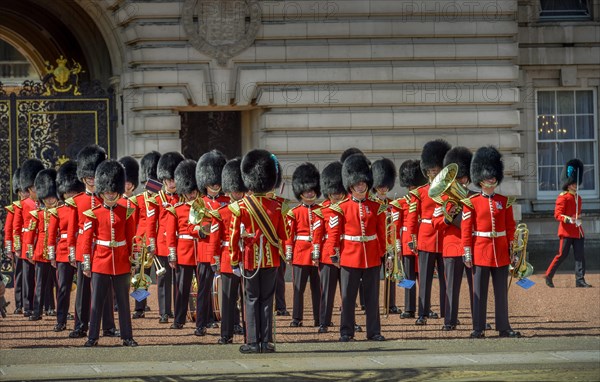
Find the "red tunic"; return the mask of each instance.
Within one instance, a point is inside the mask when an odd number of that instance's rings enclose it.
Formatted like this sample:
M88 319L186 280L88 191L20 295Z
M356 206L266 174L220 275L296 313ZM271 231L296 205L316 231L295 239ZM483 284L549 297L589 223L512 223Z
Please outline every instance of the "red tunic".
M173 207L168 208L166 227L166 241L169 249L169 253L175 252L177 257L177 265L196 266L198 259L197 249L199 237L199 231L193 229L198 226L189 223L189 214L191 202L180 203Z
M282 213L282 203L270 197L260 194L254 194L254 196L267 215L268 220L274 231L278 242L273 244L263 235L259 226L254 220L250 213L247 204L247 200L248 196L241 200L232 204L233 219L231 227L230 251L232 251L231 266L237 266L241 260L245 270L254 270L258 266L261 250L260 245L262 236L262 250L263 256L260 268L278 267L280 264L280 257L283 256L282 247L283 243L289 236L285 222L285 218ZM241 226L243 223L245 232L249 236L244 239L243 246L244 250L242 255L240 248Z
M327 200L322 203L322 207L321 211L323 215L324 237L321 252L320 262L324 264L333 264L331 260L331 256L338 255L340 254L341 250L340 246L343 245L343 241L339 240L342 233L343 216L340 209L336 204L332 205L330 200Z
M76 247L76 261L81 262L83 261L83 247L79 237L83 234L84 222L85 221L84 212L95 207L100 205L102 201L99 197L86 191L78 194L64 202L72 207L72 215L69 220L69 224L74 224L77 228L77 236L69 237L67 239L69 247L73 246ZM72 227L69 227L68 231L72 231Z
M211 226L211 231L209 246L209 253L218 253L220 260L220 272L230 274L232 273L230 243L230 231L233 215L229 205L221 207L218 211L214 212ZM216 227L213 231L212 227Z
M289 211L287 215L287 222L289 229L289 238L285 241L286 248L292 249L293 253L292 262L293 265L313 265L312 258L312 252L316 250L320 253L320 247L324 236L323 229L323 216L317 204L310 206L300 204Z
M10 204L12 205L5 206L7 213L4 228L4 236L5 248L7 252L13 252L13 221L15 210L14 204Z
M463 250L471 247L474 265L488 267L501 267L510 264L510 242L514 239L515 225L512 206L514 199L498 194L487 196L480 193L465 200L466 204L463 209L461 228L461 238Z
M398 223L401 241L402 255L405 256L415 256L415 253L410 250L408 244L411 240L410 236L407 231L408 230L407 226L408 218L410 203L411 198L410 195L406 195L400 198L393 202L401 211Z
M341 266L356 268L369 268L381 265L381 258L384 254L386 250L386 219L385 208L378 203L368 199L359 202L352 198L348 198L338 203L343 216L343 246L341 250L340 261Z
M147 213L146 225L147 239L156 241L156 256L167 257L168 255L168 248L166 240L166 232L167 216L172 212L168 212L168 208L176 205L179 201L179 196L176 194L170 194L161 190L154 198L154 203L152 203L147 205L148 210ZM151 211L150 204L154 204Z
M435 253L442 253L442 237L433 226L432 221L435 209L438 205L429 197L428 192L430 187L428 183L411 191L411 201L414 205L410 206L406 224L408 236L412 238L414 234L417 235L417 250Z
M582 205L582 198L578 195L576 204L575 193L565 191L558 196L556 202L554 216L557 221L559 221L558 236L562 238L581 238L585 236L581 226L577 227L574 220L581 215Z
M29 251L33 251L33 262L50 262L48 255L48 250L49 242L47 237L47 233L49 228L50 218L52 215L51 210L56 214L56 209L47 209L45 208L32 211L29 225L29 229L25 234L25 242L28 242L26 249Z
M69 262L69 255L70 249L68 244L69 238L77 235L77 227L73 224L69 224L69 219L73 213L71 206L64 204L56 207L56 215L53 214L50 219L50 223L48 231L48 240L51 246L55 245L55 251L56 261L59 262L65 263ZM71 247L74 252L76 247Z
M112 209L102 205L86 211L82 238L81 256L91 254L91 272L96 273L114 275L120 275L130 273L131 266L130 259L132 247L132 239L135 233L135 223L132 217L134 211L117 204Z
M198 263L209 263L214 264L215 262L214 256L218 255L218 251L214 253L214 248L211 250L210 241L210 234L205 237L206 238L199 239L198 246ZM211 197L207 195L202 197L206 208L210 211L216 211L229 204L229 197L220 194L216 197ZM211 224L210 232L217 228L217 225L212 225L212 219L209 215L205 224Z
M15 210L15 215L13 219L13 238L16 245L14 246L15 250L23 250L21 254L21 258L24 258L25 254L25 250L27 250L28 246L34 244L31 242L27 242L26 237L29 236L29 240L34 238L30 235L25 235L29 231L30 221L32 217L31 212L37 209L37 204L29 197L20 202L21 208Z
M453 223L448 224L444 217L443 213L436 213L433 219L433 227L442 235L443 247L443 257L461 257L463 254L463 250L461 238L461 228ZM452 209L451 205L448 203L446 208L448 212ZM447 200L449 196L445 195L442 195L442 200ZM461 220L461 214L456 218ZM442 208L441 204L438 208Z

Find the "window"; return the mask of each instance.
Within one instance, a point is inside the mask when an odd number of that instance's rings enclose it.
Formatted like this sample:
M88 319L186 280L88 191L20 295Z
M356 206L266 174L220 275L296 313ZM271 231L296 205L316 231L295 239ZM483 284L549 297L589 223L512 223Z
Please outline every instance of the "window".
M591 14L589 4L589 0L540 0L540 20L564 20L591 19Z
M583 184L579 187L582 197L594 197L598 195L598 156L597 117L594 105L596 105L595 94L593 90L561 90L559 91L538 91L536 95L537 113L537 171L538 195L539 199L554 198L561 190L561 173L566 162L571 159L578 158L584 163Z

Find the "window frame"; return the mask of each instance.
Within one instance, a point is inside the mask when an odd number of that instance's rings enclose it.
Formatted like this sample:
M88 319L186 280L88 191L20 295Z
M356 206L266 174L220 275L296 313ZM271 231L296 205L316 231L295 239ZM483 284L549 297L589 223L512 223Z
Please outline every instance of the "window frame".
M593 18L592 2L590 0L586 0L587 10L586 8L585 12L578 9L566 10L544 10L542 7L542 1L540 0L538 3L539 8L538 17L540 21L585 21L592 20ZM582 14L577 14L578 10Z
M579 88L569 87L539 88L535 89L535 110L534 129L535 137L536 179L536 186L537 198L540 200L551 200L556 198L562 191L562 189L551 191L544 191L539 188L540 184L539 143L569 142L592 142L593 146L593 154L594 166L597 170L600 169L599 158L599 147L598 143L599 137L598 104L597 93L597 89L592 87ZM538 114L538 96L540 92L552 92L554 95L554 106L557 107L556 93L562 91L568 91L573 93L574 98L577 91L591 91L593 99L593 133L594 135L592 139L540 140L538 133L538 121L540 114ZM593 175L595 188L592 190L581 190L580 194L583 199L593 199L598 198L600 189L599 180L599 171L595 171ZM571 158L566 158L562 166ZM561 179L557 179L559 183ZM560 171L558 175L560 178Z

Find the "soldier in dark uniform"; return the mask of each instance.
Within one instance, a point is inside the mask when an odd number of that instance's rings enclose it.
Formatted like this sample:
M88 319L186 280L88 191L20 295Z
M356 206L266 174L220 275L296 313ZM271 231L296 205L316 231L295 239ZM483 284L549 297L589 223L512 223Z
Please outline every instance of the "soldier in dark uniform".
M554 288L553 277L560 264L565 260L569 253L571 245L573 248L575 264L576 287L588 288L592 286L585 281L584 234L580 219L582 207L582 199L578 192L579 186L583 181L583 163L578 159L571 159L566 164L561 174L562 186L563 192L557 197L554 215L555 219L559 222L558 235L560 239L559 250L558 254L554 257L546 272L546 284L550 287Z
M312 163L305 163L296 168L293 174L292 181L293 192L300 204L289 211L287 215L287 221L290 235L285 244L286 252L286 262L291 263L293 268L293 307L291 327L303 326L304 300L304 293L308 281L310 281L311 297L313 308L313 318L314 326L319 326L319 312L320 288L318 262L320 257L321 245L323 234L322 214L316 200L320 196L319 171Z
M374 341L384 341L381 331L379 308L380 273L381 257L386 253L385 212L385 207L369 199L368 193L373 184L373 178L368 160L363 154L353 154L344 161L342 169L342 176L344 187L351 197L338 203L343 217L343 243L340 256L340 272L342 299L342 313L340 329L340 342L347 342L353 339L355 330L355 304L361 278L365 292L365 307L367 322L367 339Z
M147 237L149 241L149 251L157 256L157 260L166 271L161 275L157 275L159 310L159 323L168 323L168 317L174 317L172 309L172 298L174 274L174 270L169 266L168 255L169 254L165 236L168 210L179 202L179 196L176 192L176 185L174 179L174 173L178 164L184 160L183 155L178 152L169 152L162 155L158 161L157 168L157 174L159 181L163 182L163 187L153 199L152 208L147 212L146 227Z
M124 207L118 203L125 190L125 168L118 162L110 159L101 163L97 168L95 179L96 191L102 200L102 204L84 212L85 218L83 227L82 240L83 261L82 266L85 277L91 278L91 302L90 329L88 339L84 346L89 347L96 346L98 342L102 312L110 301L109 297L113 288L118 308L119 322L121 330L120 336L123 341L123 345L133 347L139 344L133 339L129 301L129 295L132 241L135 234L136 227L133 218L134 209Z
M416 208L416 203L411 203L411 191L428 183L421 170L419 160L407 160L401 164L399 172L399 180L400 186L407 188L409 193L403 197L396 200L395 203L401 210L400 226L401 238L401 250L406 280L418 281L418 262L417 254L408 245L413 241L408 232L408 216L411 210ZM409 289L405 289L405 306L404 311L400 315L401 319L415 318L417 288L416 285Z
M407 221L407 233L411 238L413 251L418 251L419 271L419 316L416 321L415 325L425 325L428 318L439 318L437 314L431 311L431 293L434 270L437 266L440 295L440 313L443 317L445 310L445 290L444 271L442 259L442 237L432 225L432 221L437 204L428 196L429 184L411 190L411 204ZM426 143L422 151L420 164L423 174L431 182L442 169L444 156L450 150L450 146L445 140L437 139Z
M481 192L463 200L463 207L461 227L461 240L463 248L465 266L473 269L473 331L469 337L474 338L483 338L485 334L489 279L491 274L494 293L495 309L495 324L500 337L521 337L520 333L512 330L509 323L507 282L509 265L511 261L510 251L515 231L515 225L512 206L515 199L495 193L496 187L502 182L504 166L500 154L496 148L490 146L479 148L474 155L471 163L470 174L474 185L481 188Z
M233 218L230 246L232 252L231 263L234 274L239 275L243 272L244 282L247 343L240 347L240 353L270 353L275 351L273 340L273 298L275 293L276 275L279 264L283 257L283 242L289 237L280 203L266 194L274 189L278 168L278 159L266 150L256 149L246 154L241 163L242 180L250 193L232 206ZM239 271L242 264L243 270Z

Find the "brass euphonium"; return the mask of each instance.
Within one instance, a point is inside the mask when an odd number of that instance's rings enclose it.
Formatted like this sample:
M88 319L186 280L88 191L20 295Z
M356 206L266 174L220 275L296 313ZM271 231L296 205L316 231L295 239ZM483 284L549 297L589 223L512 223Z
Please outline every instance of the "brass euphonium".
M431 182L428 195L436 202L442 205L442 211L445 217L448 221L452 221L454 217L449 214L447 208L448 203L455 206L459 206L462 199L468 198L468 189L457 182L456 178L458 171L458 165L455 163L451 163L443 169L440 172ZM449 197L446 200L441 199L443 194Z
M131 280L131 284L134 290L141 289L148 289L152 282L152 281L149 275L145 273L145 270L151 267L153 263L153 257L147 247L145 234L141 237L137 236L133 237L132 253L137 253L137 258L130 257L130 262L136 266L139 266L139 272L134 275Z
M520 223L516 227L511 250L512 256L511 264L509 267L509 272L511 275L511 282L513 278L521 279L526 278L532 275L534 270L532 265L526 261L527 259L527 255L528 229L526 223Z
M387 213L386 220L386 256L392 256L392 268L390 271L386 266L385 275L387 285L384 305L386 318L389 313L389 298L390 288L395 287L396 282L401 282L406 278L400 253L396 244L397 240L396 227L393 221L393 217L391 213Z

